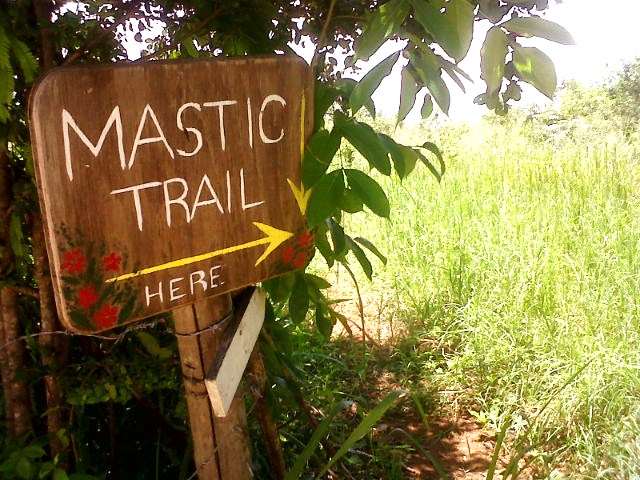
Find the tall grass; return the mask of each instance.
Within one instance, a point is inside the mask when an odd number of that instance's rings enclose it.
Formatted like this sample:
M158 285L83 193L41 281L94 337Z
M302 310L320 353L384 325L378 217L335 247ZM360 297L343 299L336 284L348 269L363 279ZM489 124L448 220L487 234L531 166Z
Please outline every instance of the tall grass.
M365 227L370 237L389 257L389 264L376 280L378 286L391 287L400 307L390 321L407 323L412 334L449 346L446 367L438 374L444 388L473 388L478 410L498 412L498 420L517 413L529 430L532 442L549 441L551 466L567 468L586 477L639 478L640 472L640 182L640 161L633 147L565 142L560 146L545 142L521 125L505 122L490 127L452 128L433 133L415 131L403 134L416 144L433 139L444 148L449 169L438 185L424 167L402 183L398 179L386 181L394 212L391 221L378 221Z

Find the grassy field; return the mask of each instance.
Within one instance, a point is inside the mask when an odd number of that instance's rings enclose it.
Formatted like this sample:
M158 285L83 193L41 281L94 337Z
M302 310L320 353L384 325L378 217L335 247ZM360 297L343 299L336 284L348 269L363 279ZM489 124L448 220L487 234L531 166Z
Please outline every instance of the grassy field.
M633 146L567 140L555 141L553 136L533 135L526 125L505 124L452 128L434 132L417 130L398 132L399 139L418 144L430 139L443 147L449 169L439 185L423 166L405 181L384 180L392 203L392 221L356 218L347 223L349 231L363 232L390 258L386 268L379 267L372 285L361 284L363 289L373 289L391 300L383 319L396 328L401 325L408 339L431 348L413 348L404 358L408 369L444 390L459 392L456 401L496 432L504 429L513 446L530 449L528 458L548 474L570 473L571 478L640 478L640 256L640 161Z

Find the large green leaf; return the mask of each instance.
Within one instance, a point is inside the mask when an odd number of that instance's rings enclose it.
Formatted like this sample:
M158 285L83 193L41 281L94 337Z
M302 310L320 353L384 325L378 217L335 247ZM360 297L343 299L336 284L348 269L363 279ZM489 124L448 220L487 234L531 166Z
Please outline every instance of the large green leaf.
M316 327L325 339L327 342L330 338L335 324L335 320L330 316L327 308L322 305L318 304L316 307L316 312L315 319Z
M468 0L411 0L416 18L426 31L430 33L446 53L458 62L465 57L469 49L473 35L474 7Z
M500 5L500 0L479 0L480 11L479 9L480 14L485 16L490 22L495 23L501 20L511 7L508 5Z
M344 171L350 187L362 200L367 207L374 213L382 217L388 217L390 213L390 204L384 191L377 182L366 174L359 170L351 169L345 169Z
M341 93L339 90L324 83L320 82L316 82L314 89L314 129L318 130L324 127L324 118L328 110L333 104Z
M340 145L341 140L340 136L336 133L321 129L312 136L307 145L302 163L302 181L305 187L309 188L315 184L322 176L326 172Z
M412 66L408 65L402 68L401 74L400 97L399 107L397 117L397 124L401 123L407 116L415 104L417 93L421 88L417 83L415 78L411 70Z
M384 78L388 76L399 57L401 52L397 52L392 54L379 63L358 82L353 91L349 100L351 108L354 114L366 103L371 101L371 96L378 88Z
M409 53L409 57L412 64L423 83L425 84L440 108L446 114L448 114L450 103L450 94L449 90L441 76L441 67L437 56L429 49L424 49L417 52L413 52Z
M341 257L345 253L346 247L346 236L344 230L340 224L335 221L330 217L327 222L333 246L333 250L336 257Z
M309 307L309 296L306 282L303 275L300 274L295 276L295 280L288 303L289 313L293 322L297 324L304 321Z
M481 77L485 82L487 86L487 93L492 94L497 93L500 89L504 75L505 61L508 50L508 39L502 30L497 27L492 27L488 32L481 48Z
M335 118L336 126L340 133L369 163L374 168L386 175L391 174L391 164L386 151L383 147L381 140L372 127L364 123L348 119L342 114L336 114Z
M510 31L519 35L529 38L535 36L566 45L575 45L575 41L569 32L565 28L554 22L538 17L522 17L514 18L505 22L500 25Z
M351 237L347 236L346 238L348 247L354 254L359 263L368 279L371 280L373 273L373 268L371 263L367 257L364 251Z
M307 220L310 226L313 227L323 222L326 218L330 217L340 204L343 196L345 187L343 174L342 170L336 170L329 173L325 176L314 186L308 202L307 211Z
M386 148L390 154L396 171L400 179L406 178L413 170L418 159L418 154L410 147L398 143L389 136L385 134L379 134Z
M554 64L550 58L536 47L522 47L518 45L514 50L513 61L516 71L520 79L532 85L538 90L546 96L551 99L555 92L557 85L557 77Z
M395 32L396 32L405 19L409 12L409 5L408 0L392 0L382 5L369 17L364 25L362 34L355 42L355 49L354 61L358 59L367 59L380 48L381 45Z
M354 240L358 242L377 256L384 265L388 264L387 263L387 259L372 242L365 238L361 237L356 237Z

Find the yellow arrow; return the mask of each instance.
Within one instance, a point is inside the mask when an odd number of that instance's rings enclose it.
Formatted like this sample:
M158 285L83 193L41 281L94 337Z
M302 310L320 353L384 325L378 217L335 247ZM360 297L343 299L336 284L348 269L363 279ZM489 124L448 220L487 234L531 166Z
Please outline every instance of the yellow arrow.
M257 222L252 223L266 235L266 237L239 245L233 246L210 252L169 262L107 279L106 282L114 282L173 268L190 264L209 259L226 254L263 245L268 245L266 249L256 262L255 267L263 261L279 246L295 234L282 230Z

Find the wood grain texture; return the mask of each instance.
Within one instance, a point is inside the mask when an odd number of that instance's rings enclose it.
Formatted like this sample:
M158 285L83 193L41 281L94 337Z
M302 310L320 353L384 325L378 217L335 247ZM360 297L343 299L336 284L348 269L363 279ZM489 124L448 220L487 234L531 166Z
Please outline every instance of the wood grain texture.
M311 131L313 94L308 79L308 66L297 57L276 57L168 62L54 69L36 84L30 100L30 121L36 171L59 314L66 327L79 332L100 331L243 287L298 268L305 262L304 251L294 257L282 254L299 248L298 238L305 238L305 220L289 184L300 185L301 148ZM269 233L287 232L275 235L273 245L268 242Z
M248 480L252 478L249 444L249 438L242 389L238 390L227 416L223 418L215 418L204 382L206 372L213 363L220 348L224 332L223 328L210 330L197 335L192 334L205 330L224 319L232 310L230 295L223 295L202 300L193 305L185 306L174 310L173 314L175 322L184 381L185 391L190 420L191 432L194 442L194 458L199 478L203 480Z

